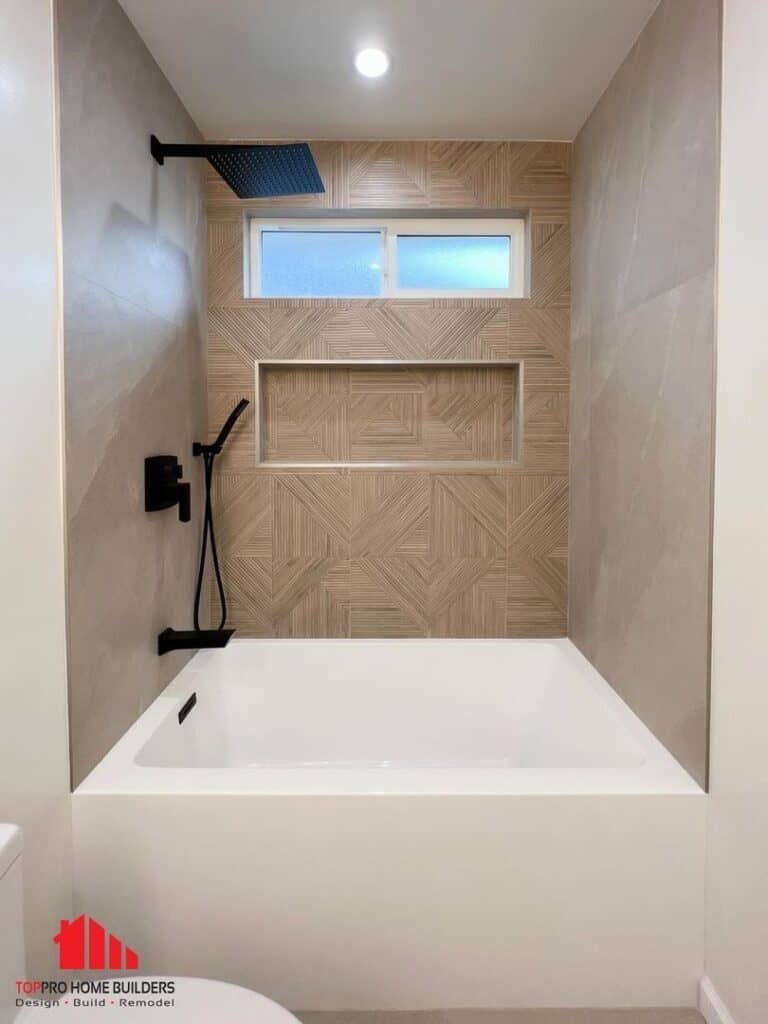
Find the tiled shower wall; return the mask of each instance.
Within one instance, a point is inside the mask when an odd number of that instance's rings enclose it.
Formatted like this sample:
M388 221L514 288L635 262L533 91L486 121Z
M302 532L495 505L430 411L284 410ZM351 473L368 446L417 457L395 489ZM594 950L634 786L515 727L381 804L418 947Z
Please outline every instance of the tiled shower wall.
M531 297L512 300L272 300L243 298L244 213L249 209L286 207L286 200L238 201L212 170L207 185L209 232L209 425L212 435L241 396L252 401L219 463L215 497L231 621L242 636L401 637L436 636L560 636L566 633L567 573L570 145L538 142L324 142L311 145L327 190L324 196L296 198L292 209L363 210L525 211L530 217ZM479 469L466 460L438 468L282 468L257 466L254 378L257 360L372 359L431 361L491 360L522 363L522 417L519 462Z
M577 138L574 148L573 233L574 240L572 481L570 635L624 699L701 784L706 780L707 747L714 354L714 269L717 206L720 6L717 0L663 0Z
M70 739L72 780L77 785L177 673L190 655L186 652L157 656L157 635L165 626L189 627L199 538L200 470L191 457L191 445L205 425L204 341L205 231L202 175L197 161L170 161L160 169L148 151L150 133L172 139L197 139L196 127L116 0L59 0L56 6L63 214L64 336ZM144 509L144 456L177 453L193 486L193 522L182 525L175 510L147 514Z

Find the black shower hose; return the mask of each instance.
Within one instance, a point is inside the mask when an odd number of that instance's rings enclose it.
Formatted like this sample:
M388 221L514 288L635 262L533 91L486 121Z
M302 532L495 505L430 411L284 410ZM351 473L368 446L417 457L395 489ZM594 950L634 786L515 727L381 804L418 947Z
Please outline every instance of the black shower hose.
M212 491L213 469L216 452L203 450L201 454L204 462L204 478L205 494L204 515L199 568L196 587L194 605L194 630L200 630L199 614L209 537L215 579L218 592L221 611L221 616L218 629L223 629L227 619L227 607L215 539L214 531L212 501Z

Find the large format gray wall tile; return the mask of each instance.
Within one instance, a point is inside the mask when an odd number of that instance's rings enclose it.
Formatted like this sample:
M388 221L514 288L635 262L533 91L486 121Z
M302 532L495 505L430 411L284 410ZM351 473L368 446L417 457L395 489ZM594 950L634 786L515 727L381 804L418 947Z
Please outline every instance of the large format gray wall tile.
M176 512L144 513L143 458L154 453L178 453L193 484L193 509L199 510L199 467L192 463L191 442L205 430L204 316L205 230L200 166L196 161L172 161L160 169L147 152L150 132L174 141L199 139L196 128L116 0L61 0L56 9L60 90L64 253L64 325L68 547L70 724L73 785L77 785L176 673L188 656L178 653L159 659L155 652L156 634L167 625L186 626L190 622L200 518L181 525Z
M576 336L585 332L593 321L614 316L709 269L713 265L715 237L717 114L719 99L719 0L663 0L578 136L574 156L573 228L573 329Z
M574 640L613 686L700 783L706 782L714 347L714 274L719 84L719 3L715 0L663 0L576 140L573 201L573 276L570 572L569 629Z

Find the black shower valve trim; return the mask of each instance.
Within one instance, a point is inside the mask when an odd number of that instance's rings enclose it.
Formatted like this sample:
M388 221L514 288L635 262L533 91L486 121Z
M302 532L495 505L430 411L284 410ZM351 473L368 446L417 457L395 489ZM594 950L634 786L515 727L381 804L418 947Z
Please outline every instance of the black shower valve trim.
M145 510L149 512L171 508L178 504L179 510L179 521L188 523L191 518L191 488L189 482L182 482L183 468L175 455L159 455L145 458Z

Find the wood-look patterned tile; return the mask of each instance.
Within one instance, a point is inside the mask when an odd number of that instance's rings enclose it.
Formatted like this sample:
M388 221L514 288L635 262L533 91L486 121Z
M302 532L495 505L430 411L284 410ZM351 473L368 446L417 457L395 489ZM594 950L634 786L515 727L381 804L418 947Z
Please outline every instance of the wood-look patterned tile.
M567 493L568 437L570 145L550 142L328 142L311 143L327 192L290 200L295 209L520 209L528 212L531 231L532 278L530 299L264 300L243 298L244 215L247 209L285 208L285 198L238 201L210 168L207 173L209 232L209 418L212 436L241 396L252 401L219 461L220 546L230 568L234 620L243 635L469 635L560 635L564 629L566 570L562 525ZM268 359L522 360L517 462L506 461L512 448L504 447L505 469L494 472L457 460L455 470L362 470L257 468L254 363ZM419 390L363 388L333 408L333 390L317 384L293 392L287 378L268 403L266 433L272 453L333 460L355 447L355 457L377 459L439 449L448 459L485 457L498 441L478 380L461 400L439 386ZM515 433L507 404L502 435L507 443Z
M347 155L349 178L349 204L351 208L423 208L429 204L427 185L427 142L386 142L354 142L344 144Z
M330 557L295 557L272 561L272 607L275 635L282 637L330 637L343 638L349 636L350 576L350 560Z
M568 481L566 476L547 474L507 476L507 633L512 636L531 635L544 636L563 635L567 624L567 567Z
M251 558L270 559L272 555L272 480L268 475L255 473L241 474L217 473L214 478L213 502L218 548L230 558Z
M570 236L568 224L563 223L532 224L532 274L531 297L536 305L568 308L570 304Z
M264 367L261 376L261 459L265 462L304 463L344 463L350 460L350 397L349 370L345 367L312 366L278 367Z
M210 385L240 388L244 381L252 380L255 362L270 356L270 328L268 307L261 304L250 308L212 306L208 312L208 371Z
M383 471L355 471L351 476L352 521L351 538L351 553L353 558L376 556L426 557L429 552L430 508L430 480L426 473L403 473Z
M211 305L220 306L242 302L244 290L243 253L243 230L242 221L209 221L208 244L208 300Z
M431 508L430 557L435 560L446 558L503 558L506 546L506 499L504 478L492 472L471 474L433 474L431 481Z
M351 563L350 596L351 637L399 638L428 636L429 626L426 610L430 568L426 558L387 555L353 559Z
M227 555L221 561L228 611L227 625L235 628L239 637L257 637L269 638L275 635L272 600L272 562L270 558L234 557ZM220 609L215 588L211 586L211 622L215 625L219 623Z
M298 472L275 475L273 479L273 557L278 561L300 558L348 558L350 549L351 517L351 486L348 472L341 470L327 473Z
M430 635L434 637L502 637L505 631L506 569L504 558L443 558L435 560L431 566L428 608Z
M216 473L250 474L257 468L256 453L257 426L256 419L257 405L256 401L254 373L251 373L247 381L244 377L242 387L229 387L215 386L209 382L208 397L208 441L213 442L226 419L241 399L248 399L249 405L234 425L223 452L216 457Z

